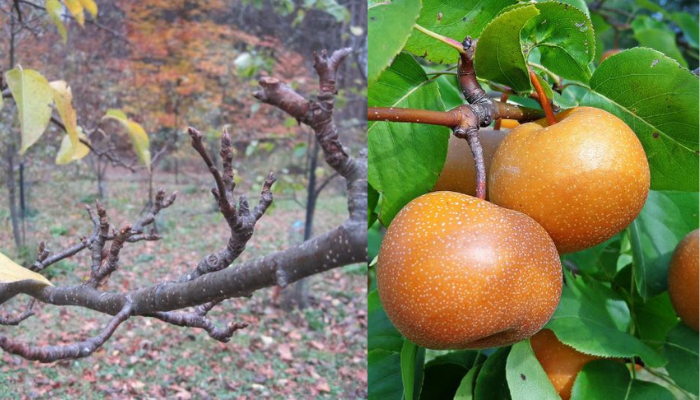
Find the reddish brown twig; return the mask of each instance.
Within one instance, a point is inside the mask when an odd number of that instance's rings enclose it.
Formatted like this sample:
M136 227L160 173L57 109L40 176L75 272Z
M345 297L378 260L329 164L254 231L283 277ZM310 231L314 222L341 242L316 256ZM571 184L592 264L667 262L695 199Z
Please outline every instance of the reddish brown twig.
M542 86L541 85L537 76L531 68L529 68L529 72L530 78L535 89L538 95L540 103L544 111L548 124L551 125L555 124L557 122L554 116L554 113L549 100L546 95Z

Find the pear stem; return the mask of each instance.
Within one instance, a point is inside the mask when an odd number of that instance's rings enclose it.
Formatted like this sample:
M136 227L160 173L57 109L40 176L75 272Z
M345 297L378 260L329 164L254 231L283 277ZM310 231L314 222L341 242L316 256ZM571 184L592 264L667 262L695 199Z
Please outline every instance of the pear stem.
M538 95L540 103L544 111L548 124L549 125L553 125L557 122L554 116L554 112L541 84L540 84L539 80L533 70L529 67L529 72L530 78L535 89Z

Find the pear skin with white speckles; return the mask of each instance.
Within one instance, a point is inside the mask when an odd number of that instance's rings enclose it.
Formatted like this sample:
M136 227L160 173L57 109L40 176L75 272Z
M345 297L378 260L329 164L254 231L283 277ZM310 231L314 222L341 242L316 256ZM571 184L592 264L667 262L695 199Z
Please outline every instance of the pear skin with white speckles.
M533 336L530 340L531 347L534 353L555 389L563 400L570 400L572 388L578 374L588 362L601 358L594 356L582 353L573 348L566 345L560 341L552 331L548 329L544 329Z
M475 196L476 194L476 172L474 159L468 143L465 139L461 139L451 135L449 141L447 157L440 175L432 191L452 191ZM507 135L507 131L498 131L481 129L479 132L479 137L483 150L484 161L486 174L488 174L491 162L498 146L503 139Z
M562 286L561 264L555 245L544 229L528 216L464 194L442 191L420 196L405 206L392 221L382 242L378 257L377 278L378 293L389 319L404 336L418 345L432 349L476 349L505 346L532 336L550 319L560 301Z
M671 259L668 275L668 290L673 307L680 318L685 324L696 331L699 331L700 287L699 281L700 271L700 250L699 246L700 240L700 231L696 229L688 234L677 246Z
M522 125L512 130L497 149L488 177L489 200L503 207L525 213L541 224L553 239L560 253L569 253L585 249L604 242L629 225L638 215L647 199L650 185L650 173L646 154L634 132L620 119L606 111L590 107L578 107L557 114L558 123L547 127L544 120Z

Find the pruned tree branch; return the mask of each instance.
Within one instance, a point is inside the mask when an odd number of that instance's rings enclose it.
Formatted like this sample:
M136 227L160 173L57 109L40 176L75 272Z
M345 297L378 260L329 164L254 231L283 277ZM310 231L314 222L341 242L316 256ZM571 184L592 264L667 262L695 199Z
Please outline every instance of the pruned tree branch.
M21 293L42 302L59 306L78 306L115 316L100 335L82 342L60 346L35 347L0 335L0 348L28 359L49 362L61 359L85 357L104 344L123 321L132 316L154 317L173 325L203 329L214 339L226 342L234 332L247 325L233 322L224 328L217 328L207 317L207 313L224 299L249 296L258 289L273 286L282 286L330 269L366 260L367 245L365 232L367 216L367 166L366 151L362 151L357 158L351 156L349 150L342 145L333 118L335 86L339 66L351 50L345 49L334 52L329 58L327 53L315 54L315 67L319 77L320 93L316 99L307 100L282 83L271 78L261 80L262 91L255 96L285 111L313 129L324 152L324 159L347 181L347 197L348 217L342 224L297 246L248 261L231 265L244 250L247 242L252 237L256 222L260 219L273 201L271 189L275 179L272 173L265 179L257 205L251 211L247 198L242 195L236 203L233 196L234 182L230 137L226 131L221 137L222 172L215 166L203 144L201 134L194 128L189 129L193 147L200 155L211 173L215 184L212 193L230 230L230 236L224 249L203 257L192 272L175 281L163 282L125 292L104 291L106 279L118 271L121 262L119 255L123 247L142 240L158 240L154 232L146 233L144 228L153 223L156 215L175 201L175 192L166 200L164 191L160 190L150 211L133 224L126 224L117 231L110 225L105 208L98 202L95 211L88 207L88 215L93 226L91 235L61 252L51 255L45 244L41 244L32 270L40 271L61 260L73 256L86 249L91 249L91 274L88 283L72 286L48 286L29 280L0 284L0 304ZM188 307L197 307L191 312L177 311Z

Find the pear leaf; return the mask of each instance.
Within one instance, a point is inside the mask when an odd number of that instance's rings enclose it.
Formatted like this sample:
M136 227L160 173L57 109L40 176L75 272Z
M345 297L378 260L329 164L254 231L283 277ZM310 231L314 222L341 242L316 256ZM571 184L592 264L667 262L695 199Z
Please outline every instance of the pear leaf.
M48 279L41 275L19 265L0 252L0 284L29 280L37 282L43 285L53 286L48 280Z

